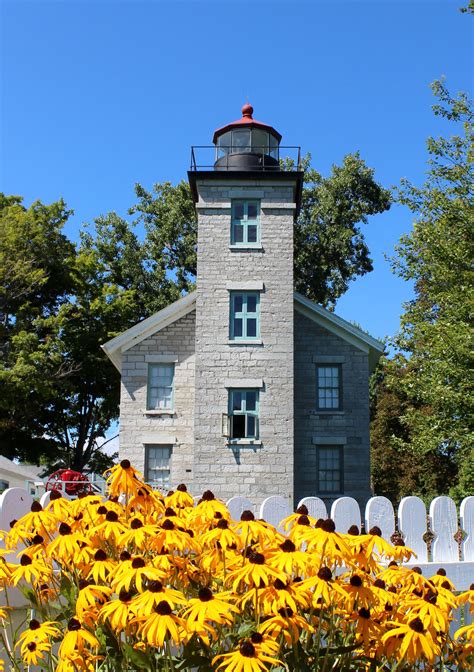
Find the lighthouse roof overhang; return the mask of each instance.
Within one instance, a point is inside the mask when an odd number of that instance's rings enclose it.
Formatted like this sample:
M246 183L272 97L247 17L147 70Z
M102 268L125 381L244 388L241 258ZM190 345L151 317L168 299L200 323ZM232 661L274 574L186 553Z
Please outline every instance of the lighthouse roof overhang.
M249 116L243 116L242 118L229 123L215 131L213 137L213 143L216 144L218 138L229 130L241 128L255 128L263 130L273 135L280 142L283 136L275 129L271 126L257 120L256 120Z
M196 306L196 292L192 292L158 312L138 323L101 346L109 358L120 372L122 367L122 354L139 343L195 310ZM357 327L298 293L294 293L294 306L296 310L310 319L320 326L367 354L369 363L369 370L372 372L384 351L384 344Z

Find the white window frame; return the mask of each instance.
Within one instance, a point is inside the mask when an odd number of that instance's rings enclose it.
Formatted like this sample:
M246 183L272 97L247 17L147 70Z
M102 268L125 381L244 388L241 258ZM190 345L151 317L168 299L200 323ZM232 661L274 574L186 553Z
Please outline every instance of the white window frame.
M146 412L153 412L172 413L174 410L174 390L175 368L174 362L166 362L148 362L146 401ZM158 369L163 368L171 369L172 373L171 378L171 384L163 385L151 385L152 381L152 373L153 369ZM151 389L170 389L171 394L160 399L157 395L157 400L159 404L165 399L165 405L152 405L151 400Z

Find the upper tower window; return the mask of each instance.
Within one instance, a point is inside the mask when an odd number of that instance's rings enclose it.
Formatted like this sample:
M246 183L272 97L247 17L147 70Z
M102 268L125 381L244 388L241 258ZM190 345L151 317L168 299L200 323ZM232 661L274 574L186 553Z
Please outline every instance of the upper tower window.
M260 202L257 200L232 200L232 207L231 234L231 244L244 246L253 245L258 245L260 241Z

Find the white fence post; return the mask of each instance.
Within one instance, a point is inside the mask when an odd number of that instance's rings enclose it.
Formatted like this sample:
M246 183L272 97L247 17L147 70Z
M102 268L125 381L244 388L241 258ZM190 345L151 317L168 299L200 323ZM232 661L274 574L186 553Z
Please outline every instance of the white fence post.
M251 502L246 498L242 496L234 496L227 501L226 505L228 509L232 519L235 521L239 521L243 511L248 510L254 512L254 508Z
M398 523L399 529L403 537L404 542L407 547L414 551L417 557L417 562L423 563L428 562L428 556L427 545L423 537L427 531L427 515L426 508L423 501L419 498L415 496L410 496L402 498L398 510Z
M331 507L331 512L330 516L334 521L336 527L336 531L345 534L352 525L356 525L360 532L361 524L361 515L359 506L356 500L350 497L341 497L334 501Z
M460 526L466 536L465 537L461 544L461 560L466 561L474 561L474 496L468 496L461 502L460 509Z
M279 532L283 532L280 524L282 520L288 516L291 512L287 499L278 495L268 497L264 500L260 508L260 517L275 527Z
M303 505L307 507L309 515L317 520L320 519L327 519L327 509L325 504L323 500L318 497L304 497L298 504L298 508Z
M376 526L380 528L383 538L390 542L392 536L395 531L395 527L394 510L391 502L386 497L378 496L370 499L367 503L366 507L365 520L366 532L368 533L372 527Z
M432 544L432 562L455 562L459 560L458 544L454 537L458 529L458 522L456 506L453 500L446 496L438 496L431 502L429 514L430 519L431 529L435 537Z

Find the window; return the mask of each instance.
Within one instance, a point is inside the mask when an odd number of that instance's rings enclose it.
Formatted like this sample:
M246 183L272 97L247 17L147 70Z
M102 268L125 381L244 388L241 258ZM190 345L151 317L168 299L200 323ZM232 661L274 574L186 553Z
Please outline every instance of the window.
M173 409L173 391L174 369L174 364L148 364L148 371L147 408L147 410L162 410L164 411Z
M232 207L231 236L231 244L244 246L249 245L258 245L260 241L260 224L259 220L260 206L260 202L256 200L232 200Z
M252 390L234 389L229 392L229 435L231 439L254 439L258 438L259 394L258 390Z
M342 386L341 365L317 365L317 410L342 410Z
M317 467L318 489L318 493L335 493L339 494L343 493L343 450L341 446L317 446Z
M260 321L259 317L260 309L260 296L258 292L231 292L230 297L230 340L258 339L260 335Z
M9 488L9 482L5 480L0 480L0 494Z
M145 447L145 482L160 490L165 491L169 490L170 486L170 460L172 447L168 445L149 445Z

